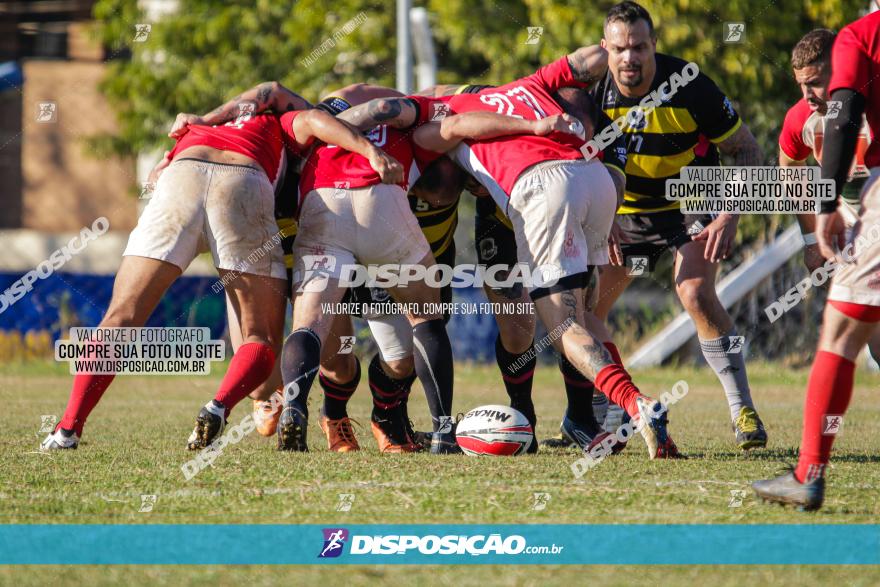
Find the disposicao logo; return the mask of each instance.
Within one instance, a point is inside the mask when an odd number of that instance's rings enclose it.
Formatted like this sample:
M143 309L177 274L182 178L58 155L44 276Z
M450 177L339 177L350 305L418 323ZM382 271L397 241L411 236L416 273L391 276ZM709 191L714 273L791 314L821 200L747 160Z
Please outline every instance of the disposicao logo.
M317 558L333 558L338 557L342 554L344 545L349 536L349 530L342 528L329 528L323 530L324 540L323 547Z

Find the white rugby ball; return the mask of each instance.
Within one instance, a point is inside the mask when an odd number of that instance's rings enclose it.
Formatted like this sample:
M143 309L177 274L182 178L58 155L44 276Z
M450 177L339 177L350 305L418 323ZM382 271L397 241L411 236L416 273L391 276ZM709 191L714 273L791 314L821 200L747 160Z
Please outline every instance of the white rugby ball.
M469 455L511 456L524 454L534 440L534 432L526 417L520 412L508 406L498 405L485 405L473 409L466 413L456 426L456 439L463 452Z

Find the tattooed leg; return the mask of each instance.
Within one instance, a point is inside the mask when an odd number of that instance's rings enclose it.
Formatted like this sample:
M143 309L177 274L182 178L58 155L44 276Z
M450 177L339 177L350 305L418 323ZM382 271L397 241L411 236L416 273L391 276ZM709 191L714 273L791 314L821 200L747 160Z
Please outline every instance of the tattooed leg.
M593 381L596 387L612 401L623 407L632 415L638 413L635 398L644 397L633 383L630 376L616 360L616 350L602 322L585 310L583 289L550 294L535 300L536 311L544 324L557 351L565 355L569 362L587 378Z

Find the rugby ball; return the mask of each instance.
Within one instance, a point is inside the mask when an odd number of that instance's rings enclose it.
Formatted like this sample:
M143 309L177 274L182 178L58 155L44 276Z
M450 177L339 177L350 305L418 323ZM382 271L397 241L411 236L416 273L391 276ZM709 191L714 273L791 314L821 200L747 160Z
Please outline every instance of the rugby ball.
M456 425L456 439L463 452L469 455L511 456L524 454L534 440L533 429L525 416L520 412L508 406L496 405L486 405L471 409Z

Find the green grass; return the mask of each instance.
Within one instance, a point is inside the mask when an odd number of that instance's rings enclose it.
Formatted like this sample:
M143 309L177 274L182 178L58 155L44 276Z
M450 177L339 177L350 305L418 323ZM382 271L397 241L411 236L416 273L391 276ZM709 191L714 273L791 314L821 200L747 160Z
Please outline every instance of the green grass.
M649 462L641 439L635 439L624 453L601 464L578 481L569 467L579 455L573 450L509 459L377 454L369 428L369 397L364 382L352 401L349 414L366 425L358 431L363 451L344 455L327 452L314 417L310 431L311 454L276 453L273 442L254 434L224 451L212 467L186 482L179 466L193 456L182 448L200 405L213 395L219 378L119 377L91 417L79 450L48 454L38 453L40 415L62 413L71 381L64 371L38 364L10 366L0 369L0 399L5 411L0 437L0 523L582 523L875 523L880 513L880 406L875 398L880 376L860 372L852 405L835 447L826 506L819 513L805 514L756 502L749 491L741 507L729 507L731 490L748 490L749 481L776 473L782 462L796 459L806 371L784 371L773 365L751 364L752 391L770 435L770 449L744 456L734 448L722 390L708 369L681 368L636 372L635 380L645 392L656 395L681 378L689 384L689 395L671 411L671 431L687 461ZM423 569L365 567L331 571L353 585L397 580L445 584L464 579L509 585L581 583L592 578L608 585L706 580L722 585L751 580L809 584L831 575L848 584L877 584L880 575L862 570L767 567L626 568L598 567L587 570L522 568ZM171 584L182 582L228 584L244 581L261 585L295 572L298 584L317 580L318 569L268 571L211 567L120 567L107 571L78 566L72 574L89 582ZM460 365L456 368L456 411L507 400L495 368ZM535 386L540 438L554 434L565 402L560 377L554 367L539 367ZM23 570L0 569L0 583L30 584L60 577L58 568ZM427 409L417 388L410 409L418 427L427 427ZM340 492L356 495L351 512L335 512ZM549 492L551 500L543 511L533 511L533 492ZM138 513L143 493L159 496L152 513ZM234 410L229 422L237 423L251 408L247 401ZM312 413L317 415L321 392L316 387L312 395Z

